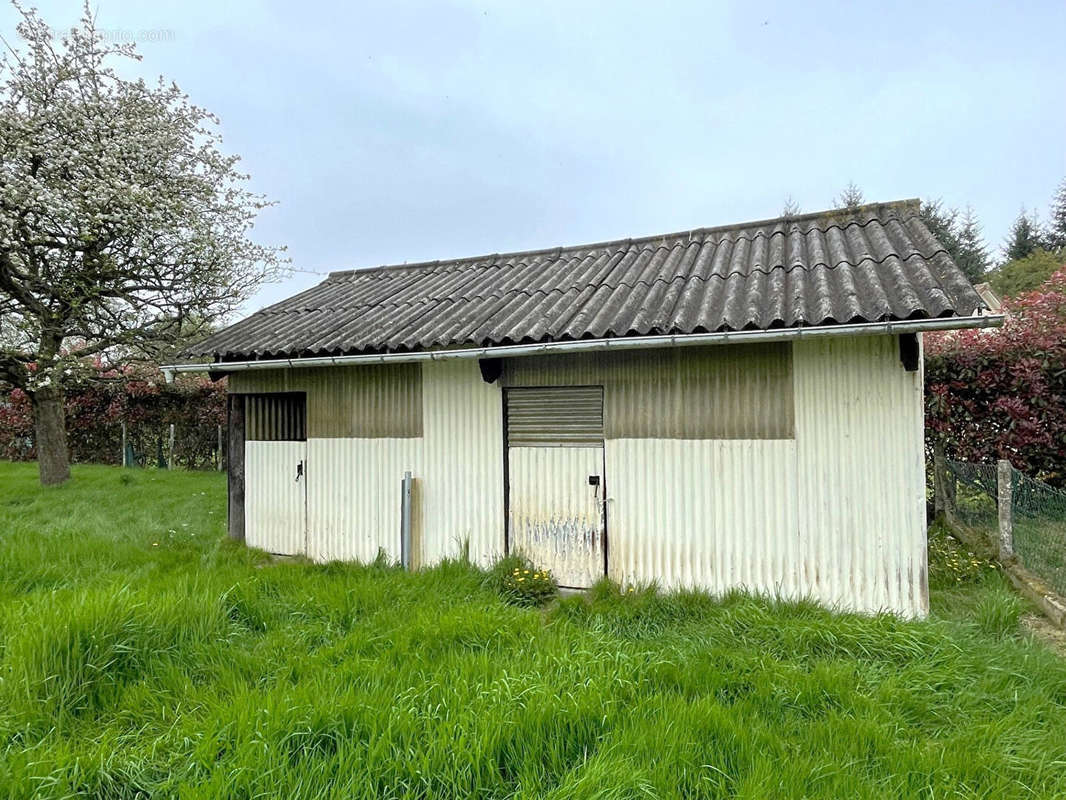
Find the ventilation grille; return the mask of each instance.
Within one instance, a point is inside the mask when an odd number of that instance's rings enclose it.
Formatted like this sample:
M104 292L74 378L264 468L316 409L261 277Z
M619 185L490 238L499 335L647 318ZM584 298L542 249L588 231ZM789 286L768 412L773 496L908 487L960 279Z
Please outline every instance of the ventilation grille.
M279 393L277 394L246 395L246 439L252 441L306 441L306 403L305 394Z
M556 447L601 445L604 439L603 388L598 386L582 387L516 388L506 390L507 430L508 446L514 447L549 446Z

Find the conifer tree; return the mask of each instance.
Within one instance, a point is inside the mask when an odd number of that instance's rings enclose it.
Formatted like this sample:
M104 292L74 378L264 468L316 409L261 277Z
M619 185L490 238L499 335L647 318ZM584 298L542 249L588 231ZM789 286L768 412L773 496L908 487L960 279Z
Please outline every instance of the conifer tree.
M957 227L957 249L953 255L955 262L972 283L977 283L984 278L989 268L989 260L979 221L971 206L967 207Z
M1046 237L1046 249L1053 250L1066 248L1066 177L1060 184L1054 197L1051 206Z
M1025 258L1041 247L1043 243L1040 228L1038 221L1023 208L1016 219L1003 245L1004 261L1012 261Z

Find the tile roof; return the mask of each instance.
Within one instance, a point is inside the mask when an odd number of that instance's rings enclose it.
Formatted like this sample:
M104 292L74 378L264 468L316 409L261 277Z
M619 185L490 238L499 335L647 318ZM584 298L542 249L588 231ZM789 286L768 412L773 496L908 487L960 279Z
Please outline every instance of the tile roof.
M641 238L560 248L332 273L319 285L255 313L190 348L186 354L224 360L392 352L642 335L699 333L968 316L986 305L919 217L917 201L903 201Z

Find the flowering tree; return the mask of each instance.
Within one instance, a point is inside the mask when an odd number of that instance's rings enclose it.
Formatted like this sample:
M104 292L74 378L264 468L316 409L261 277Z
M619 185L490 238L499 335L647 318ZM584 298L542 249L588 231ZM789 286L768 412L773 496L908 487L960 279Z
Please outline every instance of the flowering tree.
M1020 469L1057 485L1066 484L1066 311L1066 265L1038 289L1005 301L1007 318L1001 329L971 330L926 335L926 423L932 440L942 441L949 456L983 462L1005 457Z
M248 233L266 200L245 190L247 177L237 170L238 157L221 154L216 118L192 104L176 86L123 80L108 66L114 58L139 58L131 45L106 45L86 7L81 24L57 42L36 11L23 11L18 31L25 44L21 52L11 52L0 64L0 382L25 391L33 409L41 483L58 484L70 476L63 394L88 356L118 360L186 335L190 326L208 326L236 308L262 282L277 277L283 266L280 249L252 243Z

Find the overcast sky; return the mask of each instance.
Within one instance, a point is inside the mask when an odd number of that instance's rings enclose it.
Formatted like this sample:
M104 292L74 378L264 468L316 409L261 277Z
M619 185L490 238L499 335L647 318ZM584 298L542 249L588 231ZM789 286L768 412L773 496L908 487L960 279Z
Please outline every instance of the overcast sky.
M145 60L125 73L167 76L220 118L226 149L241 155L254 187L279 203L262 214L255 236L265 243L287 244L297 271L286 283L266 287L247 305L250 311L319 281L314 272L570 244L680 230L776 216L790 194L805 212L823 209L849 180L861 186L869 202L920 196L975 207L995 252L1022 205L1044 212L1066 165L1066 1L1010 3L692 3L455 2L316 5L310 2L272 2L99 0L98 25L112 36L137 39ZM79 17L79 3L51 1L38 6L52 27L67 28ZM0 25L10 41L16 14L5 6Z

